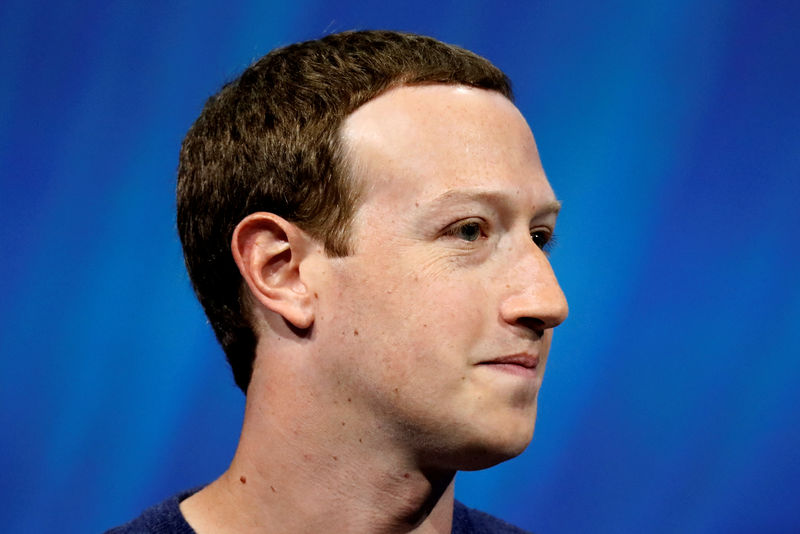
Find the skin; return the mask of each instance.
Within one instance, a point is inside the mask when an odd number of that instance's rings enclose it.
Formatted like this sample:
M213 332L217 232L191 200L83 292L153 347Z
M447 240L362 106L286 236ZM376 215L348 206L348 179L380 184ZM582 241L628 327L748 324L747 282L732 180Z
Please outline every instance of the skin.
M532 438L539 390L554 328L567 317L567 303L550 266L545 246L555 227L558 204L543 171L530 129L512 103L498 93L456 86L431 85L397 88L363 105L346 120L342 133L354 175L363 192L352 226L353 254L342 258L328 258L320 244L292 224L270 213L251 214L238 225L231 248L247 286L260 337L239 447L227 473L180 505L185 517L198 532L451 532L454 472L487 467L522 453Z

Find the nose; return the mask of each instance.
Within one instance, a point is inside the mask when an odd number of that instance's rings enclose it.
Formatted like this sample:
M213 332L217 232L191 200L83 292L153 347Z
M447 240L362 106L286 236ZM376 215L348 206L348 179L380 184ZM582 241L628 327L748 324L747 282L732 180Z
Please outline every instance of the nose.
M566 298L558 282L545 252L528 241L533 246L527 248L508 275L512 278L508 283L508 292L501 302L500 315L504 322L536 332L539 336L543 335L544 330L554 328L564 321L568 314L568 306Z

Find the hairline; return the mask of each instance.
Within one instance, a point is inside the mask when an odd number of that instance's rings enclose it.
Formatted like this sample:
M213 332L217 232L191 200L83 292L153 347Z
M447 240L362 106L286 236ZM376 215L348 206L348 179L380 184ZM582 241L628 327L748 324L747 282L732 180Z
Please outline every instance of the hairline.
M345 115L337 127L335 134L335 140L338 152L336 166L344 185L349 191L352 203L349 207L349 216L344 222L347 227L345 232L343 246L346 253L338 256L346 256L352 254L354 244L353 227L352 223L362 204L365 190L367 186L364 172L357 172L365 164L356 154L357 149L344 133L350 119L356 112L369 103L389 93L400 89L429 86L461 87L494 93L501 96L513 104L514 100L512 95L507 95L497 89L479 87L459 82L452 83L437 81L407 82L401 75L396 83L390 83L387 87L356 107ZM328 255L334 255L324 237L313 236L316 240L321 240Z

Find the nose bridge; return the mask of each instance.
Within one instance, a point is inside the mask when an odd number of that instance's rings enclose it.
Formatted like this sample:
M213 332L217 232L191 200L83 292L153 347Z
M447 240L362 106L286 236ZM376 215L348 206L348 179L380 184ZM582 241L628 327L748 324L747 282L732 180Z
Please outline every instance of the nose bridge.
M516 324L533 320L545 328L552 328L563 322L568 313L567 301L545 252L528 239L525 246L517 252L512 273L513 281L508 285L511 290L504 301L501 312L507 322Z

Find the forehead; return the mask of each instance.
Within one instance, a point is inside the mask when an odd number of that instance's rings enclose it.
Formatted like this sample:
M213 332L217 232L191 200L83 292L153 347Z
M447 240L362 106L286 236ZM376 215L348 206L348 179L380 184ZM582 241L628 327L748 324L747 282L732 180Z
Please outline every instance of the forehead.
M526 196L530 202L554 200L554 196L544 175L533 136L522 115L508 99L499 93L462 86L444 85L425 85L396 88L368 102L349 116L343 125L342 136L353 175L362 191L362 204L384 200L392 202L400 209L406 209L410 200L416 205L434 200L444 193L462 190L486 190Z

